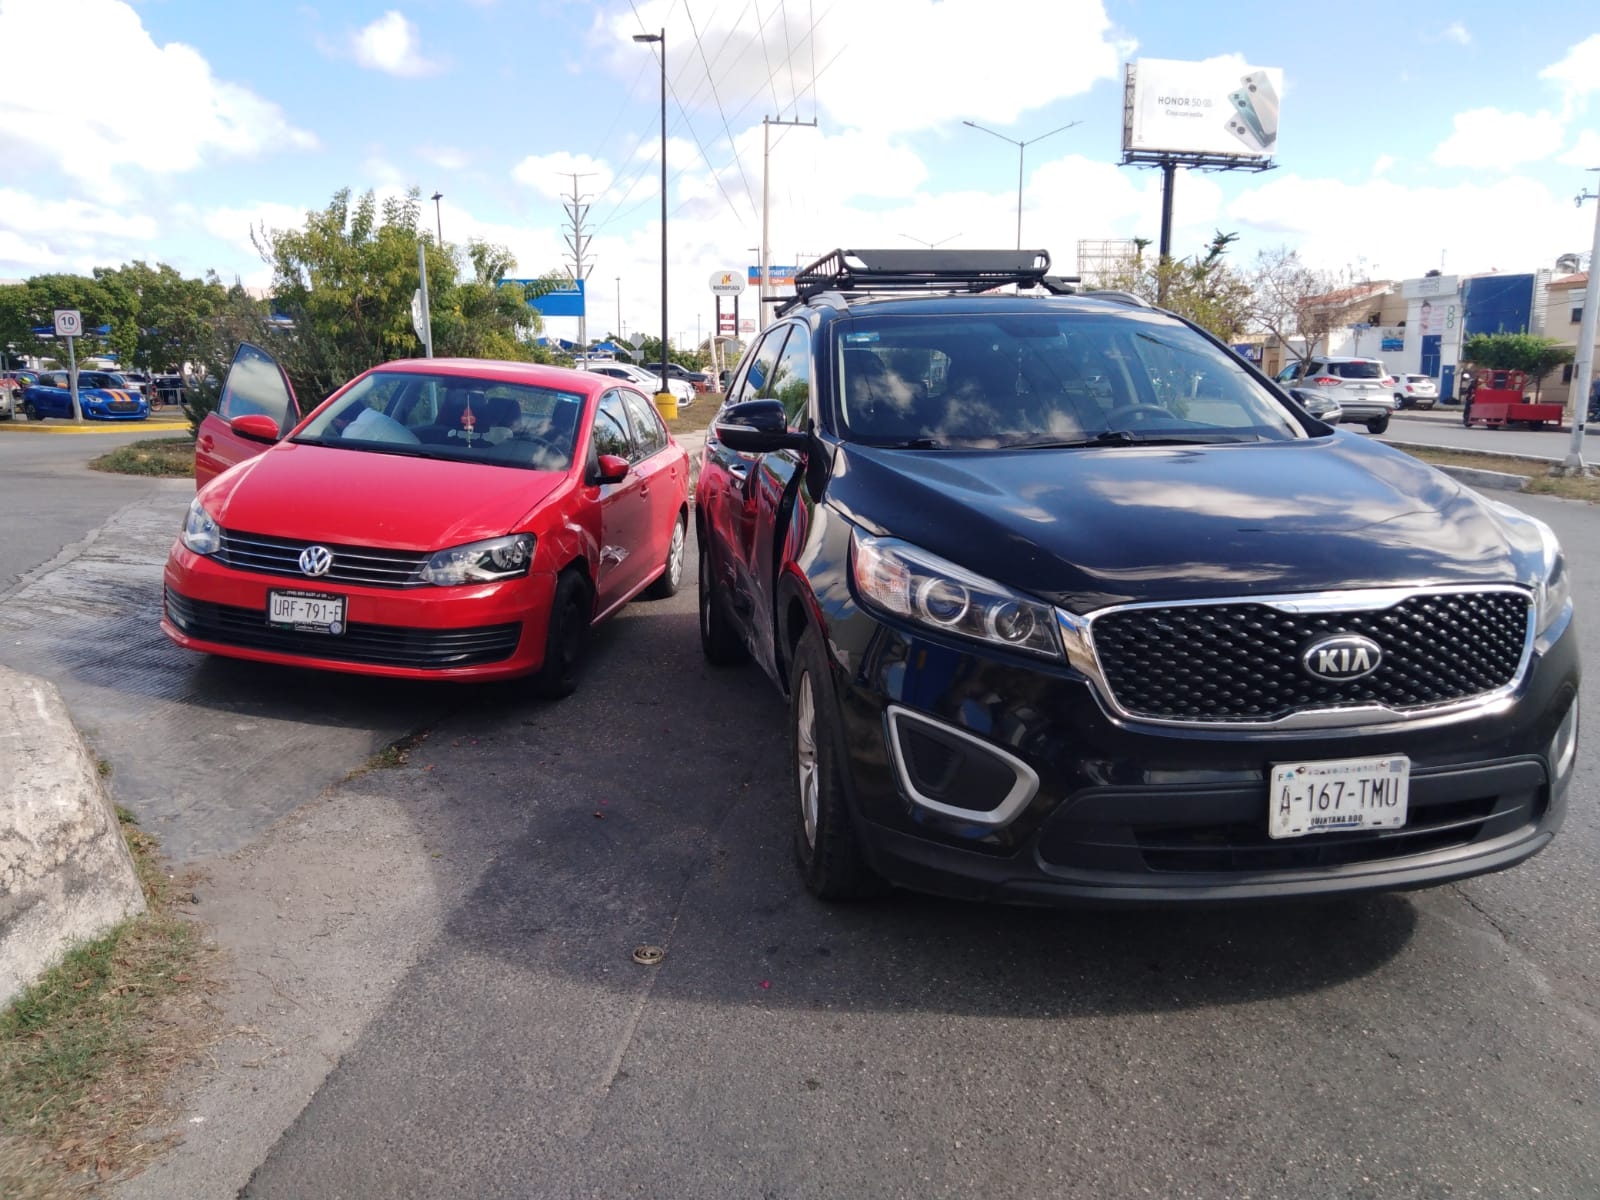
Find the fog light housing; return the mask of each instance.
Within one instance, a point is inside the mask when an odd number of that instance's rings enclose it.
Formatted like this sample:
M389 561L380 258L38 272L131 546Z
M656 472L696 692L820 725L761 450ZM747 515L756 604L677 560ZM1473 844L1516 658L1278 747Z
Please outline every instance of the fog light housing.
M997 828L1009 822L1036 796L1040 783L1035 771L1015 755L971 733L893 704L887 711L888 742L901 787L906 796L919 807L967 822Z
M1550 744L1548 754L1554 777L1557 782L1565 779L1574 765L1578 740L1579 720L1579 701L1575 695L1573 702Z

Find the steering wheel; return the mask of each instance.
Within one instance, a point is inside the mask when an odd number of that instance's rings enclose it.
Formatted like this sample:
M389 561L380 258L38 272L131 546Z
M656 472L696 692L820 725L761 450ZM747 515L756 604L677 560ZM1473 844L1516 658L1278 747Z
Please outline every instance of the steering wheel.
M1135 402L1122 405L1106 413L1103 418L1108 427L1120 419L1126 417L1135 417L1141 414L1147 414L1169 420L1173 419L1174 415L1171 411L1159 405L1141 402Z
M560 447L552 441L542 436L526 431L517 431L511 436L513 441L534 443L547 449L553 453L561 454Z

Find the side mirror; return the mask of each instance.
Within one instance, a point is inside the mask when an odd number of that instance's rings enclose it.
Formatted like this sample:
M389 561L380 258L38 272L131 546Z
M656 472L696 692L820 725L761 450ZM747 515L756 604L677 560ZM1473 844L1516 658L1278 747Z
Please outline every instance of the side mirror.
M269 417L262 414L245 414L232 419L231 428L240 435L255 440L270 442L278 440L280 433L278 425Z
M713 427L714 436L729 448L742 453L768 453L783 449L808 450L812 443L811 434L790 431L787 426L787 415L782 403L774 399L756 399L733 405L726 409Z
M622 481L627 475L631 467L626 459L615 455L603 454L598 456L597 467L591 478L595 484L610 484Z

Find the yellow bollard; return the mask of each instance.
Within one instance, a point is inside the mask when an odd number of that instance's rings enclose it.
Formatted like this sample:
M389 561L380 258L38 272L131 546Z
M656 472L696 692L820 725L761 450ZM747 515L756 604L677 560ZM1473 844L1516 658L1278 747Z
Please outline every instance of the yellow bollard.
M678 417L678 402L675 395L669 391L659 391L654 396L654 402L663 419L670 420Z

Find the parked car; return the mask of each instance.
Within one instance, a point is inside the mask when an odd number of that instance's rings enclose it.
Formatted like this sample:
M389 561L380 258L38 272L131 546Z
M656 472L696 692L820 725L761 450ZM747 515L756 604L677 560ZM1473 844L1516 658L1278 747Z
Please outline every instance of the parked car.
M129 388L117 373L83 370L78 373L79 406L85 420L143 420L149 417L149 408L145 398ZM51 418L73 418L69 371L44 372L23 394L23 409L29 421Z
M148 373L140 371L118 371L117 373L124 382L126 388L136 391L148 400L152 399L150 389L151 377Z
M537 693L556 698L576 687L590 628L638 595L674 595L681 581L688 507L688 461L647 398L633 387L590 373L529 364L460 359L403 360L369 370L343 387L283 437L282 427L298 409L288 379L265 351L244 344L233 362L214 418L261 451L200 486L166 566L162 630L179 646L224 656L360 674L464 681L530 675Z
M1337 399L1346 422L1364 424L1371 434L1381 434L1386 431L1395 405L1393 378L1389 376L1380 360L1350 357L1318 356L1303 363L1293 362L1278 374L1276 381L1300 391L1327 391Z
M660 389L660 372L631 364L612 361L590 361L583 369L626 381L652 395ZM675 398L680 407L690 407L694 402L695 390L692 385L682 380L671 378L669 372L668 389Z
M1314 389L1289 388L1290 395L1305 408L1310 415L1330 425L1336 425L1342 420L1343 411L1338 401L1331 392Z
M703 393L709 389L710 376L704 372L693 371L675 362L669 360L667 364L667 372L669 379L673 379L688 383L692 386L696 393Z
M1439 399L1438 385L1429 375L1407 373L1395 376L1395 386L1394 397L1396 407L1403 410L1408 409L1431 410Z
M1206 331L1134 299L1084 293L1049 275L1044 251L839 251L798 273L795 295L747 352L707 440L696 494L702 650L713 665L753 658L788 698L790 803L796 856L806 885L821 898L861 897L891 883L947 894L1038 903L1266 900L1426 886L1508 867L1546 848L1563 821L1576 753L1580 664L1567 565L1549 527L1384 444L1347 435L1311 417ZM973 295L1010 280L1019 293Z

